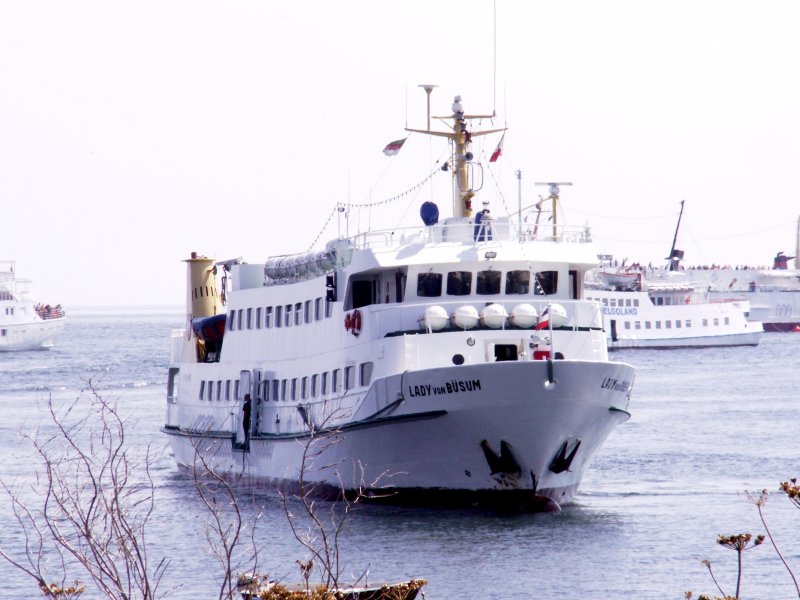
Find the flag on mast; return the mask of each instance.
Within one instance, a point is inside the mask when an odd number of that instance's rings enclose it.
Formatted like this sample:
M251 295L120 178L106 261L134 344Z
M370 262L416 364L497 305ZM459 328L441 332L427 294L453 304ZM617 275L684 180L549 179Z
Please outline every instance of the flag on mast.
M383 149L383 153L388 156L394 156L399 152L407 138L402 139L393 141L386 145L387 146Z
M504 133L497 146L491 155L489 162L496 162L501 155L504 141Z

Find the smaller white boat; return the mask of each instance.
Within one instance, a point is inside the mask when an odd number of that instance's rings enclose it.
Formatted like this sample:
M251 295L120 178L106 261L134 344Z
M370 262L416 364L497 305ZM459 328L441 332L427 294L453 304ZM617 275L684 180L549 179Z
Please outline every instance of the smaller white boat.
M750 307L747 300L710 301L707 287L697 289L683 271L677 270L684 253L674 248L674 240L667 270L662 271L658 280L646 278L652 270L636 265L615 267L611 256L602 255L600 265L587 273L583 297L600 303L609 349L628 348L666 348L758 345L765 330L761 322L748 320Z
M633 286L611 286L603 275L604 271L598 269L587 278L584 298L600 303L609 349L632 348L666 348L758 345L764 332L762 323L748 320L749 303L744 300L725 302L710 302L707 291L698 290L685 279L679 276L670 281L647 282L643 272L638 272L637 284Z
M31 280L16 277L15 261L0 261L0 351L14 351L47 349L53 346L55 338L64 328L66 317L63 308L59 305L40 304L35 302L31 290Z

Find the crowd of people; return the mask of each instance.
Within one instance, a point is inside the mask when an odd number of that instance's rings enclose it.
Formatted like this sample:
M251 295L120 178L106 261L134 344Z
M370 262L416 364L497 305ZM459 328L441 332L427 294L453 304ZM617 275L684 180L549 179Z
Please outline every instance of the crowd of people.
M58 318L65 316L64 311L60 304L53 306L46 304L35 304L35 309L40 318L45 319L43 320Z

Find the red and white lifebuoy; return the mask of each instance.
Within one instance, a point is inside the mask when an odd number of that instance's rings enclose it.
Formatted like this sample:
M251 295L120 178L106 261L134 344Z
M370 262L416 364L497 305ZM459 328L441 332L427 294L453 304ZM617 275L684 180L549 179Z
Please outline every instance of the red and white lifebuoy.
M355 309L352 314L351 323L351 330L354 336L358 337L361 331L362 325L362 317L360 311L357 309Z

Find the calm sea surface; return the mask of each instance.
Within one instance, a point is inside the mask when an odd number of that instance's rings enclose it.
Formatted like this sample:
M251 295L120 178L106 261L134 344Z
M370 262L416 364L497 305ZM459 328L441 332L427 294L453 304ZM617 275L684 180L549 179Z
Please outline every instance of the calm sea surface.
M507 516L477 512L453 512L362 506L350 517L340 542L345 574L369 571L371 581L421 577L430 581L424 590L429 600L461 598L684 598L684 592L719 594L700 560L710 559L725 592L734 594L736 555L716 544L717 534L763 533L756 508L745 499L743 491L777 490L778 483L800 475L800 334L767 334L757 348L614 352L613 357L637 366L631 420L616 430L591 465L574 503L558 514ZM139 449L152 442L157 507L149 528L150 558L166 556L171 562L160 591L169 600L216 598L220 569L206 542L207 511L202 507L187 476L177 471L160 429L165 413L164 394L170 331L182 325L180 309L72 309L65 332L51 351L0 354L0 479L21 490L29 488L40 466L30 458L31 448L20 432L33 433L46 419L47 398L63 402L81 396L90 378L106 399L115 399L133 418L127 429L129 443ZM296 562L307 555L290 532L280 499L269 494L249 495L243 504L248 517L263 510L257 529L261 571L283 580L298 581ZM745 555L742 597L747 598L797 598L794 586L768 542ZM788 562L800 577L800 512L776 491L764 507L767 520ZM37 598L35 584L5 562L0 562L0 598ZM0 497L0 547L14 550L22 539L10 512L8 497ZM100 598L90 590L82 598Z

